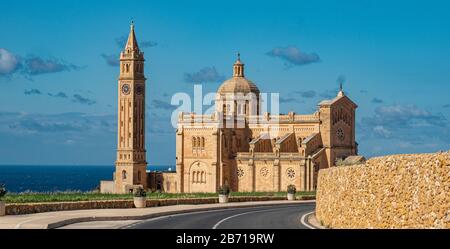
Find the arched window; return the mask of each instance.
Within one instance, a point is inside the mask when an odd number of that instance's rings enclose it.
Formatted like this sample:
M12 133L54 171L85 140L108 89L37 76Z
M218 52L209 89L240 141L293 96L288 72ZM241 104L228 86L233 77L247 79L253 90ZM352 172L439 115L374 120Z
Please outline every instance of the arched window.
M196 137L193 137L192 140L192 145L194 149L196 146Z
M126 71L128 74L129 70L129 64L126 64Z
M201 147L201 142L200 137L197 137L197 147Z
M205 182L204 179L204 173L202 170L201 175L201 181L202 183Z
M193 171L192 176L192 182L194 182L195 184L196 171Z
M122 172L122 180L125 180L127 177L127 173L124 169Z
M141 181L141 173L142 172L138 171L138 181Z
M201 139L201 147L204 148L205 146L205 139L203 136Z
M249 114L249 102L247 99L244 107L245 114Z

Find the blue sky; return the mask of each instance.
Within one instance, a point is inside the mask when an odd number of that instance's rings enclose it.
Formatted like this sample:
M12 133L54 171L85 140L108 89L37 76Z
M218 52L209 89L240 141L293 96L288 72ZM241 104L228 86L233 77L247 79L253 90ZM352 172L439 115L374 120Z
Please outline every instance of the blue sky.
M338 87L338 78L344 79L344 90L359 106L357 113L357 138L361 155L370 156L397 153L430 152L450 149L450 28L450 3L445 1L330 1L125 1L70 1L2 1L0 45L0 164L55 164L112 165L115 159L117 86L118 68L115 64L132 19L135 21L137 38L146 57L147 95L147 156L150 164L171 165L175 160L175 135L170 123L170 115L173 108L169 104L172 95L177 92L193 93L193 82L202 83L204 92L215 91L223 79L230 77L237 51L246 65L246 76L256 83L262 92L280 92L282 112L312 113L319 101L335 95Z

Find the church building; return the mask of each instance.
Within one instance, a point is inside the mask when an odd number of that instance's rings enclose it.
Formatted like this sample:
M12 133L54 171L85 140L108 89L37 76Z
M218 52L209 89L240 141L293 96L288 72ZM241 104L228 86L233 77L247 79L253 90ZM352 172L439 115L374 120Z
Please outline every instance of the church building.
M298 191L312 191L316 189L318 170L334 166L336 161L357 154L357 144L355 140L355 112L357 105L345 95L342 86L334 99L321 101L313 114L299 114L292 112L281 114L261 113L261 101L260 91L256 84L246 78L244 65L239 55L232 68L232 77L225 81L217 90L215 102L215 111L211 114L179 113L176 134L176 172L146 172L145 143L145 78L143 72L144 57L138 47L132 25L127 44L120 56L121 68L119 82L118 148L114 184L102 181L102 192L126 192L134 187L139 186L153 190L176 193L216 192L221 185L229 185L232 191L251 192L271 192L286 191L288 185L294 184Z
M283 115L273 115L269 113L260 113L260 91L255 83L246 78L244 65L239 57L233 66L233 75L217 89L215 104L215 112L209 115L203 115L192 113L180 113L176 135L176 172L166 173L152 173L151 186L170 192L216 192L220 185L229 185L233 191L249 192L274 191L286 191L288 185L294 184L299 191L311 191L316 189L318 170L334 166L336 160L357 154L357 144L355 140L355 111L357 107L344 93L342 86L335 98L320 102L317 111L311 114L298 114L293 112Z

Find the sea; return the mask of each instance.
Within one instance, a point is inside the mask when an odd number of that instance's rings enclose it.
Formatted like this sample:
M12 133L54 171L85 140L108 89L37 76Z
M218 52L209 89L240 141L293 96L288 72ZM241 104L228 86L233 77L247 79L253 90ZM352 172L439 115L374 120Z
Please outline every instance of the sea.
M69 166L55 165L48 166L36 165L0 165L0 184L4 184L9 192L17 193L24 192L44 192L67 191L91 191L97 189L101 180L112 180L115 166L81 166L73 165ZM162 171L175 170L175 166L148 166L146 171Z

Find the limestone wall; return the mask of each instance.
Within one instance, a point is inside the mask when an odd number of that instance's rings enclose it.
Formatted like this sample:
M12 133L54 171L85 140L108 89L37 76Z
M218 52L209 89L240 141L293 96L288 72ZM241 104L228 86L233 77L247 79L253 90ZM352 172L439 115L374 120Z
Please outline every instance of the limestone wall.
M317 219L325 226L333 228L450 228L450 152L427 154L396 155L373 158L369 160L363 165L335 167L319 170L318 188L316 198L317 202L316 213Z

